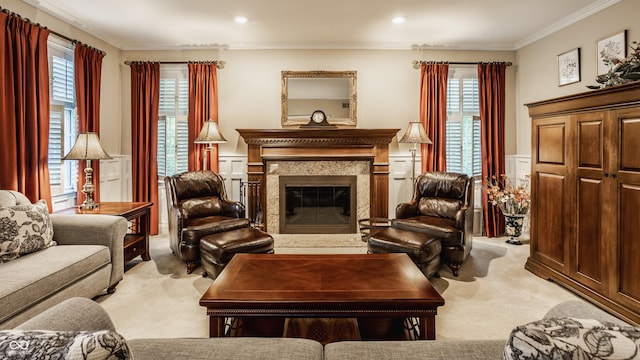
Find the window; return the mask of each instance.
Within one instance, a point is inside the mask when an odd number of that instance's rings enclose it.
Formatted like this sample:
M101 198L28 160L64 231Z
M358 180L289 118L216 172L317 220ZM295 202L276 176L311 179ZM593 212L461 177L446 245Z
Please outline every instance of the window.
M69 42L50 36L48 42L50 97L50 124L48 158L48 164L50 175L50 184L52 196L67 194L75 194L77 187L77 177L78 161L62 161L62 157L71 149L77 135L78 123L75 100L74 65L74 52L73 45Z
M188 170L188 124L187 120L188 110L188 71L186 65L162 65L160 79L160 94L158 128L158 151L157 158L159 179Z
M465 173L471 176L481 176L482 170L478 89L477 71L475 66L450 66L449 72L447 94L446 153L447 171Z

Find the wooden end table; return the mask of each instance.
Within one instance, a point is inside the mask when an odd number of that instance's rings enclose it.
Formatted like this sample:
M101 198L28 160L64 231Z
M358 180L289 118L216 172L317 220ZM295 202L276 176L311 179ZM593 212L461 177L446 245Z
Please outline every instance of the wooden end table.
M124 263L126 264L134 258L140 255L143 261L149 261L151 258L149 252L150 212L151 206L154 204L150 202L100 202L98 208L94 209L82 209L77 206L72 208L65 209L54 212L57 214L97 214L122 216L130 222L129 230L124 239Z
M437 307L444 305L444 300L406 254L320 254L308 255L286 254L236 254L214 282L201 298L199 304L207 308L207 313L210 317L210 337L224 336L225 317L323 318L395 318L416 317L420 319L419 330L421 339L435 339Z

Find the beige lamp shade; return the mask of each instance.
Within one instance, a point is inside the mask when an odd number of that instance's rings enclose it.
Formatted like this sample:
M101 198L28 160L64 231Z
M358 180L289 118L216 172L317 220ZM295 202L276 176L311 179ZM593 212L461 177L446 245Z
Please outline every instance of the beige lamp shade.
M111 156L106 153L101 144L97 134L89 132L90 133L79 133L72 148L61 160L88 160L111 159Z
M410 122L408 126L406 131L403 136L399 141L401 143L409 143L418 144L416 143L432 144L431 140L428 137L425 130L423 125L419 122Z
M204 124L198 136L193 143L202 144L224 143L227 141L221 133L219 128L218 123L211 120L207 120Z

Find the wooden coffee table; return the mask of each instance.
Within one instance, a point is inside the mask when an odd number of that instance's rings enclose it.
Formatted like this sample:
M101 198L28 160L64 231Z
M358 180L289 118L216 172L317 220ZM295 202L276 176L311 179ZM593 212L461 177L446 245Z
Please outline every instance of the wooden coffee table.
M224 317L337 318L377 317L389 318L416 317L420 319L419 331L421 339L435 339L437 307L444 305L444 300L427 279L406 254L320 254L308 255L286 254L236 254L212 285L201 298L199 304L207 308L207 313L210 318L210 337L224 336Z

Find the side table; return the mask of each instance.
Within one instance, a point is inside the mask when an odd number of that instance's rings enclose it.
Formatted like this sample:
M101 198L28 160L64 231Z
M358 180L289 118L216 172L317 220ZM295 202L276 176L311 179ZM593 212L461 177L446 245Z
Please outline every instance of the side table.
M129 221L129 230L124 240L124 263L126 264L134 258L140 255L143 261L150 261L149 246L150 220L150 209L153 203L149 202L100 202L98 208L94 209L81 209L77 206L72 208L65 209L54 212L57 214L96 214L121 216L125 218Z
M391 226L391 219L385 218L366 218L358 220L359 228L361 235L361 240L366 243L370 235L374 233L378 230L388 228Z

